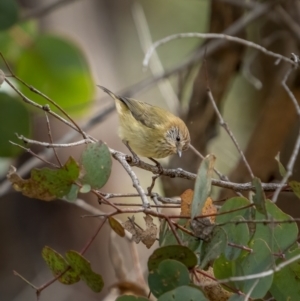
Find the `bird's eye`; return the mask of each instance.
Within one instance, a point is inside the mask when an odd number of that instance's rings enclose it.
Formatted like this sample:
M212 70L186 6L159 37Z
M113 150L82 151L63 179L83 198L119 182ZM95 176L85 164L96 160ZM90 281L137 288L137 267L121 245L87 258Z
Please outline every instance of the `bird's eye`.
M179 136L177 136L176 139L176 141L180 142L179 141L181 140Z

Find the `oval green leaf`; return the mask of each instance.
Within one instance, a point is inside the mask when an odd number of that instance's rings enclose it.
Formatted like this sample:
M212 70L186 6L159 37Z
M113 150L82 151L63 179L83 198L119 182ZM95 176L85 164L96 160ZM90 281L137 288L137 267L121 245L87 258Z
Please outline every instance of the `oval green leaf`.
M95 292L99 292L103 289L104 283L102 277L102 276L94 272L91 268L90 262L77 252L72 250L71 250L66 253L66 258L69 264L72 268L89 287Z
M79 48L70 41L56 36L46 35L40 35L29 48L24 51L16 64L16 74L23 80L49 97L70 113L82 113L82 109L87 107L91 102L95 88L85 57ZM43 98L30 91L25 86L21 86L21 91L32 100L43 105L49 102ZM50 104L49 104L52 110L57 110Z
M167 259L160 262L158 268L150 272L148 278L149 287L154 296L158 297L167 292L179 286L186 285L190 284L189 272L186 266L180 262L175 260Z
M149 272L154 270L157 269L160 263L161 262L166 259L173 259L178 261L184 264L188 269L192 268L197 265L197 258L194 252L193 252L187 247L179 245L168 245L170 246L166 246L156 249L150 257L149 256L148 263L148 268Z
M97 142L88 144L86 148L83 152L81 156L81 165L83 175L81 180L82 184L88 184L95 189L99 189L103 187L109 178L111 171L112 161L110 152L106 144L101 141Z
M190 286L184 285L186 286L181 286L176 288L176 289L169 291L159 297L157 301L181 301L185 300L192 301L209 301L204 295L202 291L196 287Z
M53 273L55 277L65 272L63 275L58 278L59 281L64 284L69 284L67 285L73 284L79 281L80 279L79 275L71 268L70 268L68 264L61 254L60 254L51 248L47 246L45 246L42 251L42 256L45 261Z
M283 301L287 300L294 301L298 301L300 294L300 260L298 260L285 267L279 271L275 273L273 282L270 291L273 297L278 301ZM287 253L285 260L290 259L300 254L300 250L298 247L297 249Z
M200 254L200 266L202 269L206 267L209 262L214 259L218 258L225 249L227 245L227 236L225 232L222 228L218 227L216 227L213 232L211 240L208 242L203 242L203 243Z

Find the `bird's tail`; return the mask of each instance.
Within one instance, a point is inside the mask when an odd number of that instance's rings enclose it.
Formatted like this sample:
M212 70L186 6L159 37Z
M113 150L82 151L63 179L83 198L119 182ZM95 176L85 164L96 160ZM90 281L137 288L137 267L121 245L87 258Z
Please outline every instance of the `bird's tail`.
M103 90L103 91L109 95L114 99L120 99L120 96L115 95L113 92L106 88L100 85L96 85Z

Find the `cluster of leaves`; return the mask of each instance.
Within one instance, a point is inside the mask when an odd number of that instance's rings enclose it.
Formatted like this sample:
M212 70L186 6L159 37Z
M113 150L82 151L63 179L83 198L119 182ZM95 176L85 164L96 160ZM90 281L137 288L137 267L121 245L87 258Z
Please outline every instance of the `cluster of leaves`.
M76 200L78 193L87 193L91 191L91 189L99 189L103 187L110 176L112 163L110 152L106 144L101 141L95 143L89 144L81 155L80 164L78 164L71 156L62 168L53 169L45 168L31 170L31 177L28 179L23 179L16 173L16 169L12 167L7 177L11 182L15 190L20 191L25 196L46 201L50 201L59 198L65 198L70 201Z
M74 114L82 114L90 103L94 93L95 87L87 62L81 50L76 44L69 40L52 34L40 33L36 21L22 21L19 4L14 0L2 0L0 3L0 38L1 52L9 64L13 67L15 75L19 77L55 101L63 108ZM0 106L1 104L0 118L5 121L0 124L0 157L12 157L18 155L21 150L12 146L8 141L14 139L14 133L18 133L22 132L26 137L30 137L32 126L30 116L30 108L22 103L19 98L7 90L0 91ZM44 105L46 100L33 93L23 86L18 87L22 93L33 100ZM6 69L2 61L0 64L0 69ZM11 131L6 131L8 127Z
M148 262L148 282L151 293L160 301L171 300L228 300L232 301L244 300L246 294L253 300L263 299L269 293L277 300L298 300L300 293L300 258L285 266L278 268L286 261L300 255L300 249L297 243L298 227L291 217L284 213L271 200L266 200L259 179L255 178L252 183L256 190L251 199L236 197L227 200L218 212L209 197L211 188L211 177L215 158L209 155L203 161L199 169L194 191L188 190L181 195L181 212L177 222L162 218L159 233L159 248L154 251ZM105 184L110 175L111 167L111 156L107 147L103 142L87 145L79 164L71 157L63 167L53 170L46 168L32 171L30 179L26 180L20 178L15 171L8 175L14 187L25 195L47 201L63 197L71 201L76 199L78 192L88 192L92 189L99 189ZM82 279L96 292L102 291L103 283L102 277L91 270L89 262L76 251L68 251L64 257L48 247L44 247L43 256L55 276L64 284L72 284ZM129 220L122 225L112 217L107 218L111 228L121 236L125 235L124 228L132 234L136 243L141 241L149 248L154 242L158 232L149 215L145 216L146 230L135 227L134 220ZM202 286L197 274L207 275L215 281L214 285ZM121 296L118 301L148 300L144 297ZM217 281L224 282L224 286L217 285ZM151 215L151 209L146 212Z

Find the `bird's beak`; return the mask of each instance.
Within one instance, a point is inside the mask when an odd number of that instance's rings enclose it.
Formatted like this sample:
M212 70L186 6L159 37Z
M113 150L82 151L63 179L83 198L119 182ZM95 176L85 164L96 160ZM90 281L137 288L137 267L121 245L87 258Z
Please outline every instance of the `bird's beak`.
M182 155L182 150L178 149L177 148L177 153L180 158Z

